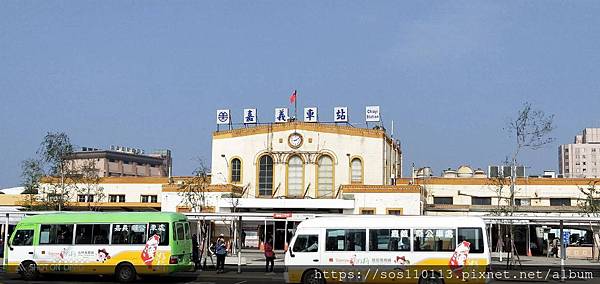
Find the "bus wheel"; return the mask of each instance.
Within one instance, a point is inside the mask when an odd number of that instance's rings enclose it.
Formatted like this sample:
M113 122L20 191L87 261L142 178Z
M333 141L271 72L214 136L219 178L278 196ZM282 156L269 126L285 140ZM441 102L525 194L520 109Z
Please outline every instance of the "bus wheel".
M26 261L22 263L21 264L19 270L20 273L22 278L27 281L32 281L36 280L39 276L39 273L36 266L35 262L31 261Z
M443 284L444 282L442 278L436 273L435 273L432 271L428 271L424 276L423 274L419 280L419 284Z
M136 272L134 268L131 264L125 263L117 266L115 273L116 280L121 283L130 283L136 280L137 274L136 276Z
M310 269L305 272L302 279L302 283L305 284L325 284L326 282L321 273L315 269Z

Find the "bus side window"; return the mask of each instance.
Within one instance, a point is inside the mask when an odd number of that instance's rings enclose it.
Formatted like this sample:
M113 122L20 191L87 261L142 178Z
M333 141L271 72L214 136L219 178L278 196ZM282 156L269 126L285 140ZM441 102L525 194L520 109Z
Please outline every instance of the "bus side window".
M409 234L410 230L406 229L369 229L370 242L369 251L410 251L410 241Z
M146 244L146 224L113 224L112 244Z
M366 230L362 229L327 229L326 232L326 251L366 251Z
M150 223L149 233L149 237L150 237L154 235L158 235L159 237L159 245L167 245L169 244L168 223Z
M40 236L40 244L73 244L73 233L74 225L69 224L67 225L41 225Z
M89 224L77 224L76 227L76 231L75 244L92 244L93 229L93 225Z
M17 230L13 239L12 244L14 246L28 246L33 244L33 230Z
M110 225L108 224L94 224L93 227L93 244L109 244L109 239Z
M292 249L293 252L318 252L318 235L299 235L296 239Z
M456 243L455 240L455 229L414 229L414 251L454 251Z
M484 253L484 240L482 230L481 228L458 228L458 239L459 245L463 241L468 241L470 244L470 253Z

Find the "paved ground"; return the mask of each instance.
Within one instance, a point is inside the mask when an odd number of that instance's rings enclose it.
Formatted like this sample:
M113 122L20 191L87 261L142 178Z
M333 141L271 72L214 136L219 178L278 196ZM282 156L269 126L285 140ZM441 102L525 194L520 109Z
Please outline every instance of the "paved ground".
M264 258L260 252L245 252L242 269L243 273L237 274L237 258L228 256L226 273L217 275L212 266L210 260L207 260L207 270L193 273L181 273L173 277L154 277L150 279L145 279L137 283L154 283L169 284L174 283L225 284L245 284L262 283L266 284L283 283L283 258L280 253L276 262L276 274L264 274ZM530 273L540 271L542 283L560 283L552 277L554 272L559 270L560 259L548 259L544 257L522 257L522 263L525 267L520 271L514 271L504 277L504 281L495 280L491 283L536 283L531 280L541 280L536 275L528 274L520 275L521 272ZM567 260L567 269L573 269L572 275L585 277L574 277L586 279L570 279L565 283L600 283L600 264L584 260ZM101 284L113 283L112 277L87 276L49 276L32 283L41 283L64 284L68 283ZM16 277L7 275L0 272L0 283L21 284L29 283ZM494 271L499 271L505 268L505 261L501 262L494 258ZM577 272L593 271L592 277L582 274L576 275ZM527 281L522 281L522 276L533 276ZM552 274L546 274L548 270L552 269Z
M262 283L267 284L284 283L282 274L278 273L271 275L266 275L263 273L245 273L241 275L234 272L227 272L223 274L217 274L213 272L198 272L200 273L174 277L161 277L150 279L144 279L137 282L139 283L184 284L257 284ZM106 284L113 283L111 278L73 276L47 277L34 282L28 282L15 278L9 278L4 275L0 274L0 283L15 284L38 283L63 284L72 284L76 283L91 284ZM521 281L513 281L492 281L491 283L497 284L510 283L561 283L553 280L543 282ZM594 279L588 279L586 280L580 280L576 281L572 280L565 282L568 283L584 284L591 283L599 283L599 281Z

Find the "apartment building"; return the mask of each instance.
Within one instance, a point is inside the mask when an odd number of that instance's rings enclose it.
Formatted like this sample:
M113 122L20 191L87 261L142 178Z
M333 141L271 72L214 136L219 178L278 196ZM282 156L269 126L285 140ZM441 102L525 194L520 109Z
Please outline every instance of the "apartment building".
M560 174L568 178L596 178L600 177L600 128L585 128L581 134L575 136L573 143L560 145L558 149L559 174Z

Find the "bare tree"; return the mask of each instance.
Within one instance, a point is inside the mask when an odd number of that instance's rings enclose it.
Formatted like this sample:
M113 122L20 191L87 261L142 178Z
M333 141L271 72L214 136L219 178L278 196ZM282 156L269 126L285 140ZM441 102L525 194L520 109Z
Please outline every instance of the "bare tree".
M600 189L596 187L600 181L598 180L594 180L589 183L587 187L579 187L580 192L583 194L584 198L579 200L578 206L580 207L581 212L582 216L589 217L596 217L600 216ZM590 229L592 233L593 237L594 248L596 251L600 250L600 239L597 237L599 233L597 227L590 221ZM599 254L597 261L600 261L600 254Z
M99 172L95 160L91 159L83 161L81 165L75 166L78 172L76 183L77 187L76 189L78 194L84 195L87 208L88 211L95 211L99 209L98 204L103 201L105 197L104 190L100 183L101 177L100 179Z
M596 187L600 181L594 180L589 183L587 187L579 187L580 192L584 195L584 199L580 200L578 205L581 211L582 216L591 217L596 217L600 216L600 189Z
M198 158L199 165L193 172L193 174L191 178L183 180L179 186L178 194L182 199L181 204L189 208L193 212L202 212L206 207L206 192L210 183L209 171L204 165L203 161Z
M504 177L501 173L496 177L490 177L488 181L489 181L489 185L496 195L496 202L495 207L492 211L492 214L496 216L507 216L511 214L510 205L510 196L509 192L510 188L510 177Z
M554 128L553 119L555 115L546 115L543 111L533 109L530 103L526 102L518 112L517 117L509 121L507 129L514 140L515 138L515 147L512 153L510 161L511 168L510 185L509 214L512 216L515 210L515 196L516 174L516 169L520 153L526 150L535 150L545 146L553 142L555 138L549 137ZM514 245L514 232L512 222L509 225L509 234L511 250L509 257L510 261L513 261L513 257L516 253Z
M200 158L197 158L198 166L193 172L192 178L185 179L178 185L178 194L181 198L181 204L188 208L193 212L201 212L205 210L206 206L206 193L210 184L210 180L209 171ZM199 258L203 260L204 265L206 265L207 253L210 241L209 230L211 224L210 221L201 220L198 224L200 229L199 244L200 242L201 252Z

